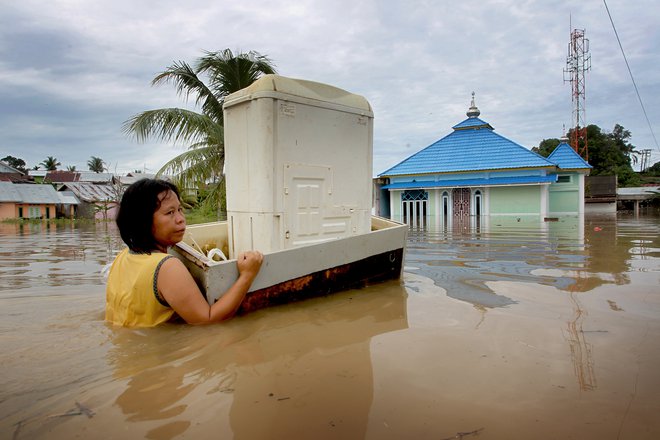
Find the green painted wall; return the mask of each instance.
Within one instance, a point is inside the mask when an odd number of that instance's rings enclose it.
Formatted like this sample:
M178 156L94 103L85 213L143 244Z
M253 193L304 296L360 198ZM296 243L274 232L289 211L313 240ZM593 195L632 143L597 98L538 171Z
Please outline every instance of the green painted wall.
M541 190L540 186L526 186L514 187L511 186L507 187L494 187L490 189L490 214L540 214L541 198Z
M549 200L549 211L557 213L568 212L578 212L578 205L579 199L577 191L555 191L550 193Z
M550 185L549 190L549 211L554 213L571 212L579 212L579 206L580 202L579 197L579 175L576 173L559 173L558 176L570 176L570 182L557 182Z
M401 204L401 199L402 191L392 191L391 194L392 200L393 200L391 213L390 214L392 219L400 219L402 214L401 209L402 209Z
M436 202L436 196L437 190L429 190L428 193L428 215L431 216L435 216L436 210L435 212Z

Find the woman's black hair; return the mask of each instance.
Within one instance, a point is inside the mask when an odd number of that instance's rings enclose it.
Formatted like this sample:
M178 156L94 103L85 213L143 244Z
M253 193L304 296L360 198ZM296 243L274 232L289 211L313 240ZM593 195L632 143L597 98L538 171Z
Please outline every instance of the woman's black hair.
M125 190L120 203L116 221L122 239L133 252L144 254L149 254L158 248L152 232L153 220L153 215L159 208L162 200L157 196L166 191L172 191L179 197L178 187L166 180L145 178L133 183Z

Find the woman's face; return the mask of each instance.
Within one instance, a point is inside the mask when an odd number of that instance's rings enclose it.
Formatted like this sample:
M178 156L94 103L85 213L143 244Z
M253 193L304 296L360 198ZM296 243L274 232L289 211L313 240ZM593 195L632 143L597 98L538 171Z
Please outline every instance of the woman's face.
M176 194L170 189L159 194L160 206L153 215L152 233L160 251L166 252L167 248L181 241L185 232L186 226L185 217L179 200Z

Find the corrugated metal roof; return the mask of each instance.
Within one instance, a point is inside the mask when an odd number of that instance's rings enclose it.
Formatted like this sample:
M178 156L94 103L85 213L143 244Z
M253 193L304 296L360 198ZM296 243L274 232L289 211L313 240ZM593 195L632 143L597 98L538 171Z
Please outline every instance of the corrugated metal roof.
M660 186L646 186L642 187L620 188L617 188L617 195L636 195L640 196L657 194L660 190Z
M0 181L0 202L20 202L20 196L16 188L17 184L14 184L10 182Z
M56 191L50 184L15 184L8 182L0 182L0 202L9 202L31 204L57 204L61 203Z
M560 168L565 170L570 169L590 169L592 168L578 153L574 151L572 147L565 142L561 142L546 159L556 164Z
M97 184L86 182L74 182L65 184L59 189L61 190L70 189L79 200L90 203L105 201L111 201L116 199L115 189L111 185L103 184Z
M121 184L125 185L129 185L146 178L152 179L156 178L156 174L140 173L130 174L130 173L125 176L120 176L117 178ZM169 180L167 177L161 176L158 178L162 179Z
M555 168L554 164L541 156L510 140L494 132L491 125L476 117L471 117L455 126L453 132L379 175L384 176L411 175L504 169L533 168Z
M457 187L470 186L475 187L479 186L483 187L509 185L540 184L544 184L555 183L557 175L551 175L549 176L520 176L504 177L484 178L462 179L435 181L425 181L401 182L384 185L382 189L409 189L432 188L440 188L445 187L450 188Z
M4 162L0 161L0 173L16 173L23 174L21 171L13 167L12 167Z
M481 127L485 128L494 129L488 123L476 117L470 117L451 128L455 130Z
M77 181L82 182L87 182L106 183L111 182L113 178L113 173L98 173L91 171L80 171L79 176Z
M49 171L46 173L45 180L55 183L73 182L78 181L79 173L75 171L57 170Z
M79 202L75 195L72 191L58 191L57 194L60 200L61 205L62 204L71 205L77 205L80 203Z

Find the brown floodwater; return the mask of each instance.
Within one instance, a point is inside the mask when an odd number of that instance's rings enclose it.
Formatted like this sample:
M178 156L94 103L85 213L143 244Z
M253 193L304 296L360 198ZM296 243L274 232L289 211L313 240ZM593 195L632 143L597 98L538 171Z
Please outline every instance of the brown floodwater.
M202 327L171 324L152 329L113 328L104 322L104 282L100 272L123 246L112 224L0 224L0 439L136 438L335 439L659 439L660 427L660 216L648 214L637 218L627 215L568 218L543 224L525 219L491 220L487 225L410 231L403 279L260 311L221 324Z

